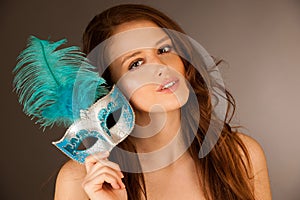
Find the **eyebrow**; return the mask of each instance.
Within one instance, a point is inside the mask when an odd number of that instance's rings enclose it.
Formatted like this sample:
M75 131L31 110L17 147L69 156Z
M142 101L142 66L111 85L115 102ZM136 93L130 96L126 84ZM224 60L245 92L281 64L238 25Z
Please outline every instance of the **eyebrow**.
M125 61L141 53L141 51L136 51L138 52L135 52L129 55L124 57L121 63L121 65L123 65ZM169 39L170 39L168 35L165 36L155 43L156 46L165 41Z
M141 53L140 51L136 52L135 52L129 55L124 57L121 63L121 65L123 65L125 61Z
M165 36L157 42L156 41L156 45L157 45L169 39L170 39L168 35Z

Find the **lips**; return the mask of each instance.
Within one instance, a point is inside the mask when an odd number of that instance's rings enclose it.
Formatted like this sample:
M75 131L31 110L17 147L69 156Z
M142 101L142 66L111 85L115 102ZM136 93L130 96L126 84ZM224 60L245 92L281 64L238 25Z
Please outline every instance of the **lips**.
M176 90L178 86L179 80L178 78L171 78L173 79L169 79L163 82L164 83L160 85L157 90L159 92L165 92L170 91L172 92Z

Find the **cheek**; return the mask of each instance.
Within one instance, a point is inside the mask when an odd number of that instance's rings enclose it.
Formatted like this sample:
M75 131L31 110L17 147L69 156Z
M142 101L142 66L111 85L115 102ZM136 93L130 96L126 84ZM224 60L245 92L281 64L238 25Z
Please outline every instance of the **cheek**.
M153 88L150 86L143 86L135 91L131 96L129 102L130 100L131 105L136 109L145 111L149 111L149 109L155 101L155 99L152 92L151 92Z
M118 83L116 82L120 79L121 75L118 71L117 69L116 71L114 67L113 70L111 66L109 70L110 70L110 77L113 83Z
M121 64L119 63L121 63L119 59L115 59L117 60L113 61L109 67L110 75L110 77L113 83L117 83L119 80L125 73L126 72L124 68L122 68Z
M173 54L169 57L168 62L168 64L167 65L171 67L177 71L179 73L183 75L185 75L185 70L184 65L182 61L178 55L174 54Z

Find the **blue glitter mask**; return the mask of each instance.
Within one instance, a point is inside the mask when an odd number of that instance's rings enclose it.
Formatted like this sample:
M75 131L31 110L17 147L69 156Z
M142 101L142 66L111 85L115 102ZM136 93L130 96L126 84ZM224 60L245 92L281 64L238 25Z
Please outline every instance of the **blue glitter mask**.
M64 153L71 158L81 163L84 163L86 157L97 152L102 151L109 151L128 136L132 130L134 126L134 114L132 108L129 103L125 97L115 85L111 92L104 97L99 100L95 103L87 110L81 112L80 119L74 122L68 129L62 139L56 142L52 143L57 147ZM108 116L112 114L116 111L121 109L121 113L119 119L116 124L109 129L107 125ZM91 137L97 141L91 146L84 150L80 150L78 149L80 145L85 139Z
M23 106L23 112L32 118L35 118L42 127L51 127L54 125L63 125L68 128L62 139L53 144L71 158L81 163L83 163L88 155L101 151L109 151L120 142L126 138L132 130L134 125L134 114L132 108L127 100L115 85L109 93L105 85L105 81L95 70L95 68L84 55L81 51L79 47L74 46L63 48L57 48L66 43L66 39L55 42L45 40L41 40L33 36L29 36L27 48L21 52L18 58L18 62L14 70L15 75L14 80L14 87L16 92L19 96L19 101ZM110 128L107 123L110 116L119 111L121 112L120 116L115 125ZM88 138L94 138L96 141L93 145L81 151L80 146Z

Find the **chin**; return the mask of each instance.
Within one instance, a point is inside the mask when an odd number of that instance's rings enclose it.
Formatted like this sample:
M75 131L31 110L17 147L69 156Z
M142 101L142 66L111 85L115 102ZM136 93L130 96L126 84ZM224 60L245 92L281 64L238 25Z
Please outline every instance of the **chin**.
M186 103L186 101L184 102L173 101L167 101L165 100L158 103L158 102L153 104L145 105L146 104L141 105L131 104L133 107L135 111L150 113L168 112L178 110L182 108Z
M168 112L181 109L187 102L189 97L189 90L186 88L179 90L172 94L170 93L157 95L157 93L152 94L146 93L140 94L136 96L134 94L130 102L133 108L138 111L143 112L151 113L160 112Z

